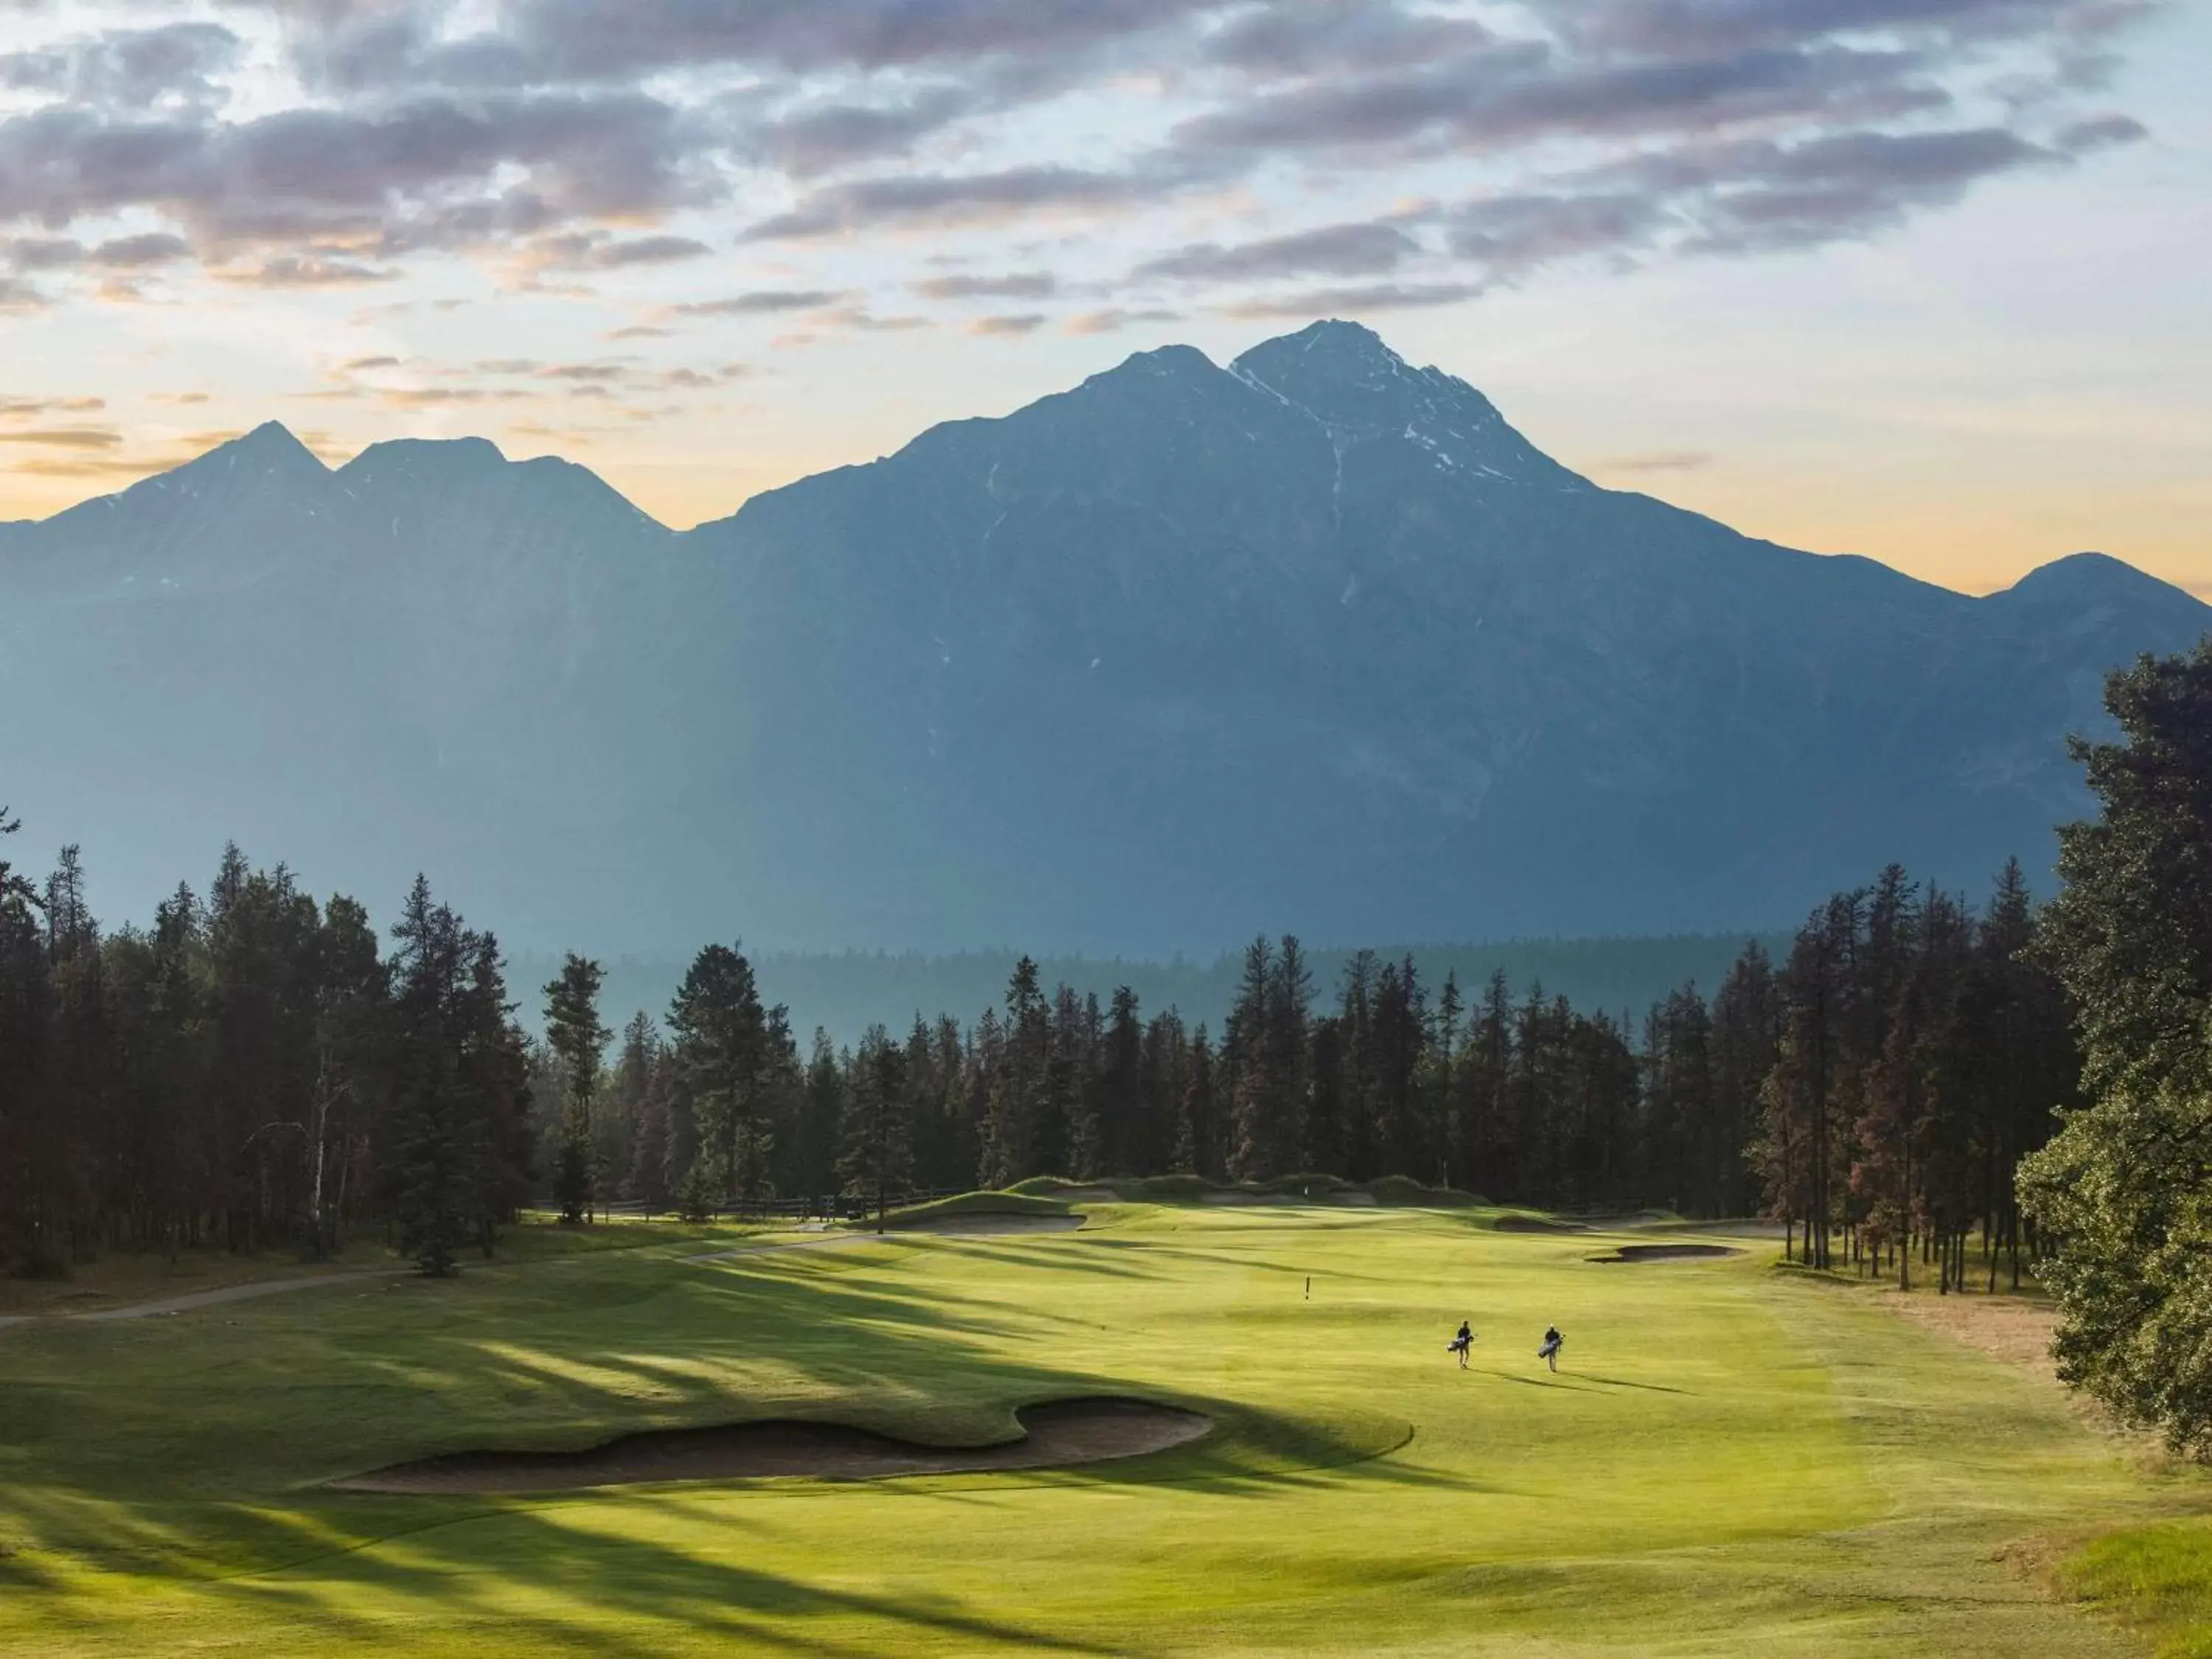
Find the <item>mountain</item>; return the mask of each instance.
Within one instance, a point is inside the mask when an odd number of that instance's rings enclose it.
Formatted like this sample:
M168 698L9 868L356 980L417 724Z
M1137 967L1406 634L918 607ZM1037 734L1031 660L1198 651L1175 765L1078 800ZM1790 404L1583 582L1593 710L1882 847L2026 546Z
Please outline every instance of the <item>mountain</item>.
M381 444L333 471L270 425L172 473L37 525L0 527L0 706L30 711L0 739L0 791L46 838L82 837L102 892L134 915L229 837L388 908L419 865L471 915L531 945L662 954L737 933L764 945L1210 952L1264 927L1329 942L1773 927L1890 860L1976 890L2009 853L2045 871L2055 823L2087 807L2062 736L2097 726L2102 673L2140 652L2185 649L2212 625L2212 610L2114 560L2081 554L1984 599L1917 582L1869 560L1793 552L1643 495L1604 490L1541 454L1466 382L1404 362L1363 327L1324 322L1218 366L1188 347L1149 352L1005 418L940 425L885 460L808 478L684 535L659 526L586 471L550 459L512 464L483 441Z

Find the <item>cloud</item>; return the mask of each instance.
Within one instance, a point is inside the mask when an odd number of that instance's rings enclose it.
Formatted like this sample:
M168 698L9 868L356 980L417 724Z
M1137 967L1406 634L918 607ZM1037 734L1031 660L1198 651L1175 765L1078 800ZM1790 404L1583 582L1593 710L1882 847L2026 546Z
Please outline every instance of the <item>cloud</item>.
M1645 194L1617 191L1578 195L1533 194L1482 199L1462 205L1449 219L1452 252L1495 274L1514 274L1559 259L1597 252L1622 251L1646 245L1669 221L1663 201Z
M1266 79L1340 77L1350 73L1411 66L1479 48L1492 38L1485 26L1473 20L1415 12L1398 4L1371 3L1369 0L1310 0L1304 6L1258 7L1238 14L1204 40L1203 60Z
M927 218L935 225L972 223L1056 209L1122 207L1157 198L1166 186L1164 179L1054 166L1036 166L969 174L913 173L864 179L808 192L788 211L759 222L743 234L742 241L805 240Z
M1052 324L1081 334L1173 319L1149 303L1164 294L1193 313L1266 316L1451 304L1576 260L1625 269L1668 257L1765 255L1879 234L2011 173L2064 167L2147 136L2132 113L2106 106L2125 28L2159 9L2154 0L1532 0L1514 8L1418 0L205 0L208 20L100 30L0 52L0 309L136 297L133 274L198 263L219 282L300 289L400 283L441 254L469 255L507 289L586 296L583 281L705 260L729 239L776 254L772 288L647 310L605 338L654 339L690 320L806 313L811 333L930 327L892 306L874 246L865 286L837 242L927 235L944 262L903 285L922 301L985 311L1002 334L1066 295L1096 308ZM1252 228L1232 238L1169 226L1205 191ZM1352 222L1302 225L1297 197L1376 203ZM49 3L48 18L100 13Z
M988 316L975 319L966 325L964 331L974 336L989 337L1024 337L1035 332L1042 327L1047 319L1041 313Z
M96 397L66 398L29 398L0 396L0 419L23 419L53 414L81 414L99 412L106 407L106 399Z
M352 287L396 280L401 273L392 269L376 269L345 260L308 255L289 255L269 259L252 266L221 269L213 273L220 280L234 284L273 289L313 289Z
M1443 282L1426 283L1389 283L1316 289L1284 295L1251 299L1222 307L1224 314L1239 319L1345 316L1449 305L1478 297L1484 290L1480 283Z
M843 70L867 73L969 69L980 64L1048 69L1075 57L1129 50L1146 37L1230 9L1223 0L747 0L742 4L704 4L696 0L514 0L503 9L501 33L453 40L443 37L426 15L370 15L330 32L305 49L313 73L332 86L358 89L398 84L472 86L629 81L665 70L735 66L786 76Z
M20 430L0 428L0 444L74 450L100 450L118 447L122 441L120 433L111 427L79 427L76 428L41 428Z
M809 179L862 163L905 154L921 139L987 106L979 89L948 85L931 88L902 102L885 105L838 102L799 109L760 124L750 135L750 147L794 179Z
M172 461L81 457L34 457L11 464L7 470L19 475L62 479L141 478L175 464Z
M428 96L374 109L293 108L236 125L194 115L112 120L90 109L59 104L0 121L0 221L32 219L56 228L136 208L166 213L211 246L343 240L358 253L463 247L544 228L564 217L639 215L708 198L715 187L686 174L687 150L671 106L640 93L529 93L462 101ZM529 175L528 189L501 188L501 180L517 171Z
M2124 23L2136 7L2084 7L2073 0L1537 0L1537 9L1585 51L1667 58L1696 57L1788 47L1811 39L1882 33L1928 38L1942 43L1971 43L2056 33L2098 34Z
M103 241L92 249L88 256L88 264L108 269L142 270L187 259L192 256L192 248L184 239L171 233L150 232Z
M2106 115L2072 124L2058 132L2056 141L2059 148L2071 154L2087 154L2099 149L2135 143L2148 137L2148 130L2140 122L2125 115Z
M823 308L848 297L842 291L818 289L780 289L753 291L711 301L684 302L670 307L674 315L698 318L771 315Z
M344 373L362 373L399 368L402 361L395 356L380 355L360 357L351 360L341 366Z
M1182 313L1158 308L1130 310L1110 308L1070 317L1063 325L1066 332L1077 336L1096 336L1111 333L1133 325L1146 323L1170 323L1182 321Z
M137 114L167 102L220 103L226 95L216 79L239 61L242 42L228 28L208 22L180 22L148 29L117 31L0 56L0 88L54 94L76 106Z
M1214 243L1194 245L1141 264L1133 273L1139 278L1163 276L1189 280L1237 281L1300 275L1359 276L1393 270L1409 256L1419 252L1419 245L1401 228L1384 223L1346 223L1228 246Z
M895 332L926 330L934 326L928 318L913 315L878 316L864 306L852 306L823 313L814 319L817 326L864 332Z
M632 378L633 371L629 365L620 363L590 362L550 365L537 370L537 378L579 383L599 384L617 383Z
M1626 473L1680 472L1702 470L1712 465L1716 458L1709 452L1692 450L1674 450L1609 458L1595 463L1592 470L1603 472Z
M1785 147L1762 143L1739 146L1721 154L1703 189L1691 191L1689 208L1703 228L1683 246L1690 252L1738 253L1808 246L1863 235L1902 221L1911 210L1953 204L1981 179L2031 167L2065 165L2067 158L1997 127L1901 135L1855 132Z
M672 264L705 256L713 252L706 243L690 237L664 234L617 240L605 231L589 230L541 239L523 249L522 262L526 267L540 270L614 270Z
M43 238L21 238L0 245L0 256L3 256L11 268L19 272L36 272L70 269L82 264L87 252L82 244L72 239Z
M1058 293L1059 280L1049 272L1036 271L994 276L952 275L917 281L910 284L911 291L925 299L951 301L980 298L1046 299Z

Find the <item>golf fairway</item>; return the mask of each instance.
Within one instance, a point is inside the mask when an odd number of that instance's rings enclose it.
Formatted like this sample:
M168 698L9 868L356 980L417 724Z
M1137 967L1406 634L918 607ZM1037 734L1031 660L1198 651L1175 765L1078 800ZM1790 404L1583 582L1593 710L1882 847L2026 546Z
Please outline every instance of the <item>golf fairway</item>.
M1590 1260L1660 1234L1499 1232L1484 1211L1090 1205L1080 1232L896 1237L696 1261L678 1243L472 1267L456 1283L368 1279L149 1320L19 1325L0 1337L0 1654L88 1654L866 1655L974 1652L1910 1656L2125 1655L2150 1650L2112 1617L2069 1598L2062 1564L2095 1536L2212 1510L2212 1484L2103 1431L2050 1382L1896 1314L1875 1291L1775 1269L1771 1240L1723 1259ZM631 1432L767 1419L832 1423L943 1447L1010 1439L1025 1405L1127 1396L1206 1413L1213 1431L1172 1450L1070 1467L868 1480L696 1480L514 1497L355 1494L327 1484L411 1459L480 1450L578 1451ZM1556 1377L1533 1354L1549 1323L1567 1338ZM1443 1351L1462 1317L1477 1333L1468 1370Z

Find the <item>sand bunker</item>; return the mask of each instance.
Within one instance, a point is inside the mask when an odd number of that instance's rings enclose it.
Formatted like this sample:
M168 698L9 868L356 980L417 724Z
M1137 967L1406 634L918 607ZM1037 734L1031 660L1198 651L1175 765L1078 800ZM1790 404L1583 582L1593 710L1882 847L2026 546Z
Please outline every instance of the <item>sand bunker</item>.
M1615 1254L1590 1257L1591 1261L1601 1263L1633 1263L1673 1260L1710 1259L1742 1255L1741 1249L1726 1246L1695 1243L1667 1243L1663 1244L1633 1244L1620 1246Z
M943 1234L983 1235L1071 1231L1082 1226L1083 1217L1074 1214L1039 1214L970 1212L903 1219L893 1216L887 1224L890 1231Z
M1296 1201L1285 1195L1274 1194L1259 1194L1232 1190L1206 1192L1201 1195L1201 1204L1218 1206L1287 1206Z
M1060 1188L1051 1195L1065 1201L1107 1203L1120 1201L1120 1194L1112 1188L1102 1185Z
M1503 1232L1549 1234L1578 1233L1590 1231L1583 1224L1538 1217L1508 1216L1500 1218L1494 1222L1493 1230Z
M1024 1435L1013 1442L979 1448L930 1447L836 1425L780 1421L638 1433L574 1453L487 1451L458 1454L398 1465L332 1485L345 1491L417 1494L520 1493L683 1480L800 1477L845 1480L899 1476L1066 1467L1146 1455L1195 1441L1211 1431L1213 1422L1203 1414L1129 1398L1102 1397L1035 1404L1016 1413Z

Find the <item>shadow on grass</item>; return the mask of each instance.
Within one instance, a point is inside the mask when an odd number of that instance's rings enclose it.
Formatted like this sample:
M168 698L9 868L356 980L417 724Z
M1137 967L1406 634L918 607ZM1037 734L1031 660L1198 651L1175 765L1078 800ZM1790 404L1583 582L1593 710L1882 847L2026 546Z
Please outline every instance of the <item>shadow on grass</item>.
M1165 1485L1257 1502L1351 1479L1384 1487L1459 1484L1388 1455L1411 1440L1411 1425L1382 1414L1333 1407L1323 1421L1185 1394L1150 1377L1045 1363L1053 1334L1073 1322L955 1284L902 1282L915 1251L860 1278L805 1252L693 1267L609 1251L553 1284L485 1274L258 1317L248 1336L200 1321L152 1331L48 1333L11 1350L12 1376L46 1403L0 1430L0 1536L23 1545L0 1558L0 1584L71 1620L105 1603L96 1586L108 1574L165 1590L270 1597L333 1629L349 1617L338 1590L355 1579L403 1592L423 1615L499 1619L526 1632L541 1622L489 1601L522 1584L577 1601L579 1617L543 1623L549 1638L624 1656L652 1650L651 1640L592 1632L599 1609L805 1653L861 1652L769 1627L768 1618L881 1620L975 1644L1090 1650L948 1604L889 1602L672 1547L561 1525L544 1500L339 1496L321 1483L401 1461L491 1446L574 1450L625 1432L771 1417L807 1417L945 1445L1012 1437L1015 1410L1037 1401L1105 1394L1135 1395L1212 1416L1216 1433L1191 1446L1085 1467L899 1480L904 1489L959 1503L1014 1487ZM1091 1255L1083 1243L963 1239L939 1247L1063 1272ZM1101 1264L1115 1277L1152 1278L1140 1252L1121 1249ZM1170 1249L1179 1258L1294 1273L1235 1254ZM726 1548L747 1526L723 1504L707 1543ZM690 1483L607 1494L608 1502L731 1488ZM784 1482L753 1489L784 1497L830 1487Z

